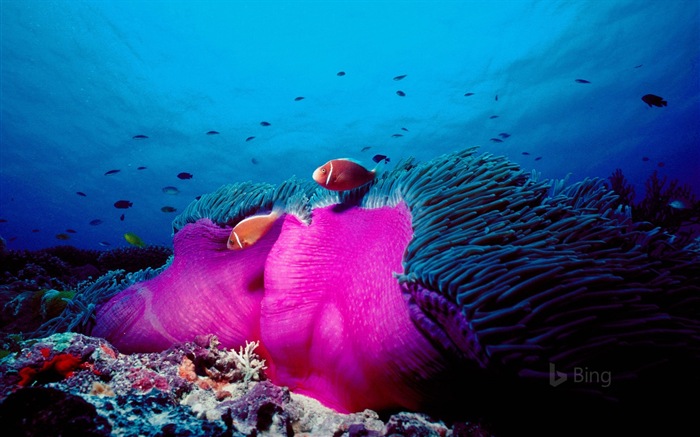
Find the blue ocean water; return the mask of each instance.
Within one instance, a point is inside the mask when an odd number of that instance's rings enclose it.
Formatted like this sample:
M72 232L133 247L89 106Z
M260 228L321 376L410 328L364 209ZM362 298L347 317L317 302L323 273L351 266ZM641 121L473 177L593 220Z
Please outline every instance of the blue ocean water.
M606 177L620 167L640 197L653 170L700 191L700 5L696 0L574 1L438 1L310 2L1 0L0 5L0 234L13 249L35 249L62 244L94 249L127 246L123 233L133 232L149 244L171 245L171 220L198 196L239 180L278 183L294 175L308 178L316 167L332 158L350 157L372 166L375 153L389 156L392 164L411 155L422 160L478 144L484 152L506 155L527 171L535 169L546 178ZM648 93L663 97L669 106L651 108L640 98ZM114 207L122 199L129 208Z

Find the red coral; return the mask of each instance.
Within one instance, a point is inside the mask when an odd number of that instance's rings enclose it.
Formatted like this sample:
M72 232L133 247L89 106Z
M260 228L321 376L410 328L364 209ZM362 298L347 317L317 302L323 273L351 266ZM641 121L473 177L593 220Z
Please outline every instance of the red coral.
M132 369L128 377L132 381L132 388L138 390L145 392L155 388L161 391L167 391L169 387L167 380L164 376L160 375L153 371L146 369Z
M20 380L18 384L21 386L25 386L29 385L35 381L46 382L55 381L71 377L76 369L78 369L83 363L82 358L68 353L62 353L54 356L52 359L44 361L41 367L37 369L30 366L25 367L19 370ZM50 351L48 348L44 348L40 350L44 357L48 358Z
M117 353L116 351L105 344L101 344L100 347L103 352L111 358L114 359L118 358L117 357Z

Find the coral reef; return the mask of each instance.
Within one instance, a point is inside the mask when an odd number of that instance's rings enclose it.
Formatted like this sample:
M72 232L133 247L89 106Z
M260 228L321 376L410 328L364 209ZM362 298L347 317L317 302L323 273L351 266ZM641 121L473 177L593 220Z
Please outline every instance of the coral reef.
M25 290L45 288L68 289L74 287L80 282L90 278L94 279L112 270L123 270L127 272L135 272L150 267L154 268L162 266L172 254L172 249L161 246L148 246L144 248L118 248L107 251L86 250L64 245L34 251L22 250L8 250L0 251L0 263L4 270L0 279L0 285L11 285L21 282Z
M51 288L63 287L67 283L77 280L71 275L71 266L66 262L46 251L9 251L1 252L0 258L4 271L1 279L3 284L12 285L16 283L20 283L28 289Z
M81 249L68 245L60 245L36 251L37 252L48 254L57 258L72 267L78 267L88 265L99 266L99 256L105 252L95 250Z
M678 237L674 244L683 245L687 244L700 235L700 201L697 201L690 187L675 179L670 181L665 175L662 179L655 170L645 182L645 195L639 202L635 202L635 191L626 179L621 169L617 169L608 179L608 186L620 196L618 203L622 206L630 206L632 218L638 222L649 222Z
M371 436L408 435L433 436L490 435L480 424L459 422L449 425L420 414L400 413L382 421L376 413L369 410L354 414L339 414L308 398L290 393L288 389L276 386L264 379L254 344L250 343L238 352L221 348L215 336L201 336L189 343L176 345L160 353L123 355L103 340L76 334L56 334L51 337L22 342L18 352L0 361L0 421L8 435L40 436L55 435L128 435L253 436L258 435ZM42 368L59 357L73 356L80 364L69 371L56 373L52 378L37 378L23 388L22 369ZM460 431L468 428L472 430L469 434Z
M148 268L156 268L164 265L172 254L172 249L162 246L152 246L141 247L135 247L117 248L108 251L102 252L98 258L98 263L101 270L104 273L111 270L123 270L127 272L136 272Z

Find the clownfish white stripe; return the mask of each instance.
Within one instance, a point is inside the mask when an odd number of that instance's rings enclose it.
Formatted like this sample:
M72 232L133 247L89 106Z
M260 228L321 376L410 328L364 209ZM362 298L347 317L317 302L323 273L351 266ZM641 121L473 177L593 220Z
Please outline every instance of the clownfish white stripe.
M233 236L234 236L239 247L240 248L242 249L243 248L243 244L242 244L238 235L236 232L232 232Z
M327 186L329 185L333 171L333 164L334 163L330 162L330 170L329 170L327 178L325 184Z

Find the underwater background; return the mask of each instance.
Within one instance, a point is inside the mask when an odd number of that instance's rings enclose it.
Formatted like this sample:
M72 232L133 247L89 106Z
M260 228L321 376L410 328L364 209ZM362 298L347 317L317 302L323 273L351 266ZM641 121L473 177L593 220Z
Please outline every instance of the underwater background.
M700 359L700 3L696 1L88 1L0 0L0 429L4 435L194 435L217 436L269 435L352 436L682 435L695 427ZM354 174L348 181L336 178L344 169Z
M700 192L700 48L700 6L696 0L648 1L476 1L182 2L1 0L0 234L11 249L38 249L62 244L101 250L128 245L124 233L134 233L147 244L172 246L172 219L197 197L228 183L246 181L278 183L292 176L309 179L314 169L331 158L352 157L371 169L376 153L390 157L386 170L411 155L421 161L478 144L483 152L504 155L527 171L534 169L544 178L578 181L588 177L608 178L619 167L641 200L652 172ZM641 99L648 94L661 97L668 106L652 106Z

